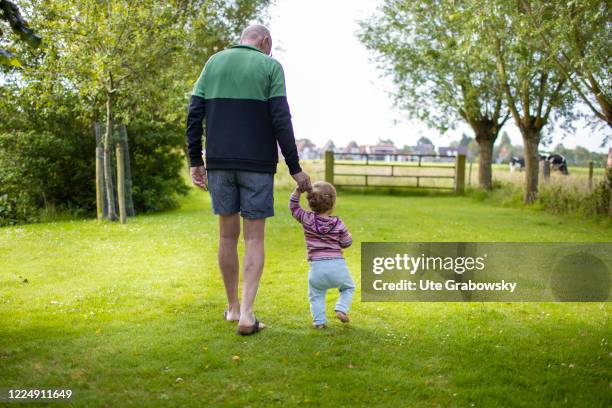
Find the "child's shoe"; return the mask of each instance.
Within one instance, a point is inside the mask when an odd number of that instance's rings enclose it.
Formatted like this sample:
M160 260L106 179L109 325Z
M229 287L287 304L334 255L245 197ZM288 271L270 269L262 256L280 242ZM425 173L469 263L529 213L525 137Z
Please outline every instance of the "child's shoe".
M340 311L336 311L336 315L339 320L344 323L348 323L349 322L349 318L344 312Z

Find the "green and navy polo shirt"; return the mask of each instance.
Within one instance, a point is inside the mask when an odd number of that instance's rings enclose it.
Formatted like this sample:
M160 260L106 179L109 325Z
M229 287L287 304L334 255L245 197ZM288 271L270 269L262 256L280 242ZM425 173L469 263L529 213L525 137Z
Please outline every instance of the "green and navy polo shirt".
M206 119L206 139L205 144L207 169L223 169L275 173L278 160L277 142L292 175L301 171L286 94L283 68L280 63L254 47L246 45L237 45L213 55L207 62L193 90L187 121L187 138L189 157L191 166L203 166L202 151L203 120Z

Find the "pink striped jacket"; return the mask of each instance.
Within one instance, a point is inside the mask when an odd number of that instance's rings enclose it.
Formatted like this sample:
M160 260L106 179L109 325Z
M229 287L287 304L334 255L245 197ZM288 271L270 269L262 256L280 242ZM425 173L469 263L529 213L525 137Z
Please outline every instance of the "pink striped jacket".
M292 192L289 202L289 208L294 218L301 223L303 228L307 249L308 260L311 261L321 259L343 258L342 249L349 247L352 243L352 237L348 230L338 216L320 216L312 212L304 210L300 205L300 199L299 194Z

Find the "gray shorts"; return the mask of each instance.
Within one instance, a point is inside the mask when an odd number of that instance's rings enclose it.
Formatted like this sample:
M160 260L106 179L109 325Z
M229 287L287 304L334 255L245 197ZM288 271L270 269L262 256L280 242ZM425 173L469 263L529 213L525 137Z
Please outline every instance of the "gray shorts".
M208 185L214 214L225 215L240 213L243 218L250 219L257 219L270 217L274 215L274 201L273 196L274 174L233 170L213 169L207 171Z

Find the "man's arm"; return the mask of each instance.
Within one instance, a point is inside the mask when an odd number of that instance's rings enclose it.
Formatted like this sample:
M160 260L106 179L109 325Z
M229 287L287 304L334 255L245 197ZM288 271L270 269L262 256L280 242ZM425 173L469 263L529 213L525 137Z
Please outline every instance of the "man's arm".
M299 162L299 158L295 141L289 108L286 96L284 73L281 64L274 60L273 69L271 75L271 83L269 99L269 106L274 136L278 142L290 173L296 182L301 191L309 191L312 189L310 179L308 175L302 171Z
M202 146L203 126L203 122L205 115L205 99L196 95L192 95L187 118L187 127L186 134L190 167L197 167L205 165L202 158Z
M269 100L269 104L271 119L274 135L279 144L282 153L291 175L299 173L302 171L299 163L299 159L292 124L290 111L286 95L285 79L283 69L280 63L274 61L272 68Z
M269 100L273 128L274 130L274 135L279 144L286 163L289 169L290 174L293 175L302 172L299 162L299 158L295 141L289 108L286 96L278 96Z

